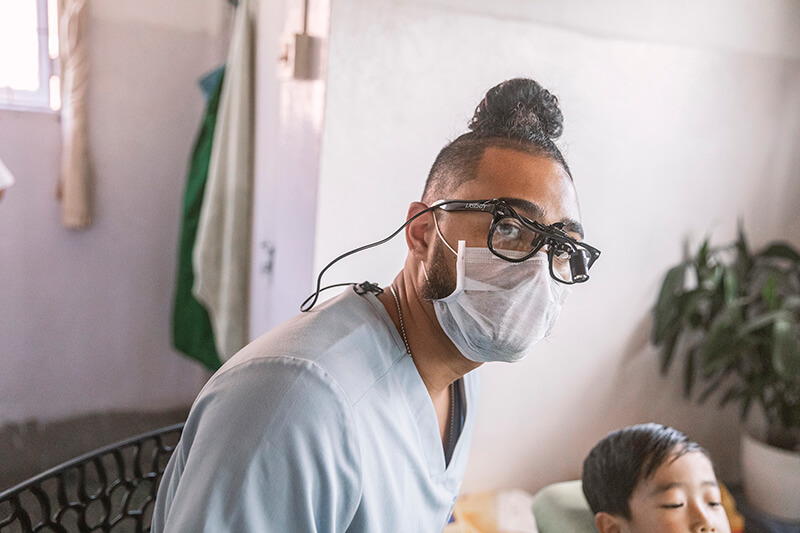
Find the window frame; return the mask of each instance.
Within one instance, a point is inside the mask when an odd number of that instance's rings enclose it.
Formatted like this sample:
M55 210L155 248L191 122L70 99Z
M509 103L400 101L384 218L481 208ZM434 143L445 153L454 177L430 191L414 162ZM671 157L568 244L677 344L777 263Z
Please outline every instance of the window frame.
M0 110L23 111L29 111L53 114L59 113L59 109L51 109L51 76L59 76L59 57L51 58L49 50L49 31L48 0L36 0L37 8L37 23L39 74L40 84L38 89L33 91L14 89L10 87L0 87Z

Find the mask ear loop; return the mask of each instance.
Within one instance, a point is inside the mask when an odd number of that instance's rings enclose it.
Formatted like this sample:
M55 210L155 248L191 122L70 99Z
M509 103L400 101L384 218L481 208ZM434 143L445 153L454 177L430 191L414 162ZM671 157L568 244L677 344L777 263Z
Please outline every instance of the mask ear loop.
M427 273L427 271L423 261L421 260L420 259L420 264L422 268L422 269L426 282L430 282L429 277Z
M458 240L458 252L456 252L456 286L451 294L436 301L446 303L454 300L464 291L465 279L465 261L466 241L462 240Z
M439 237L446 246L454 255L458 256L458 254L449 244L443 236L440 230L436 216L435 211L431 214L433 214L434 223L436 231Z

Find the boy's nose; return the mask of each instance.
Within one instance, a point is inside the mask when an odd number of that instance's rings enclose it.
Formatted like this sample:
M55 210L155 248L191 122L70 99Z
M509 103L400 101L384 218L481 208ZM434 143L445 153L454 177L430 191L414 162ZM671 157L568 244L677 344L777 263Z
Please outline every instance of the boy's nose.
M692 530L697 533L713 533L717 531L717 529L714 524L710 521L703 514L703 519L697 522L696 527Z
M700 504L689 504L692 515L692 532L697 533L712 533L718 530L715 524L704 505Z
M693 520L694 524L693 523L692 531L696 533L713 533L717 531L715 524L701 506L694 506Z

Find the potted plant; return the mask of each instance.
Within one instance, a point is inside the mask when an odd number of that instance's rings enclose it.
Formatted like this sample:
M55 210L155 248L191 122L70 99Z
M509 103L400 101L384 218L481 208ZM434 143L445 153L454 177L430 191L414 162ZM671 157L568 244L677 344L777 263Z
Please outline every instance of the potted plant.
M669 270L665 275L653 313L652 342L660 348L662 372L666 373L676 358L683 358L684 393L689 397L698 384L702 389L697 399L701 402L716 394L721 406L733 402L738 404L741 420L745 420L752 406L759 405L766 421L766 431L760 442L744 431L742 439L742 474L745 492L750 502L764 512L795 521L800 521L800 373L800 251L785 242L771 242L758 252L751 250L740 225L736 242L722 247L713 248L706 237L695 254ZM779 488L775 477L794 483L794 487ZM758 456L767 462L753 466L751 461ZM760 474L768 479L757 479Z

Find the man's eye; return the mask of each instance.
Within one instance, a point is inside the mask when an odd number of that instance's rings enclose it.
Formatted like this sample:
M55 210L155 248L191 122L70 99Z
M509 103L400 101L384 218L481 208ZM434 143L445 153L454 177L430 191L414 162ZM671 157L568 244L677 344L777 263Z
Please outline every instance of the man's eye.
M497 225L496 231L499 232L502 237L506 239L515 239L519 238L520 232L520 228L514 224L508 223L501 223Z

